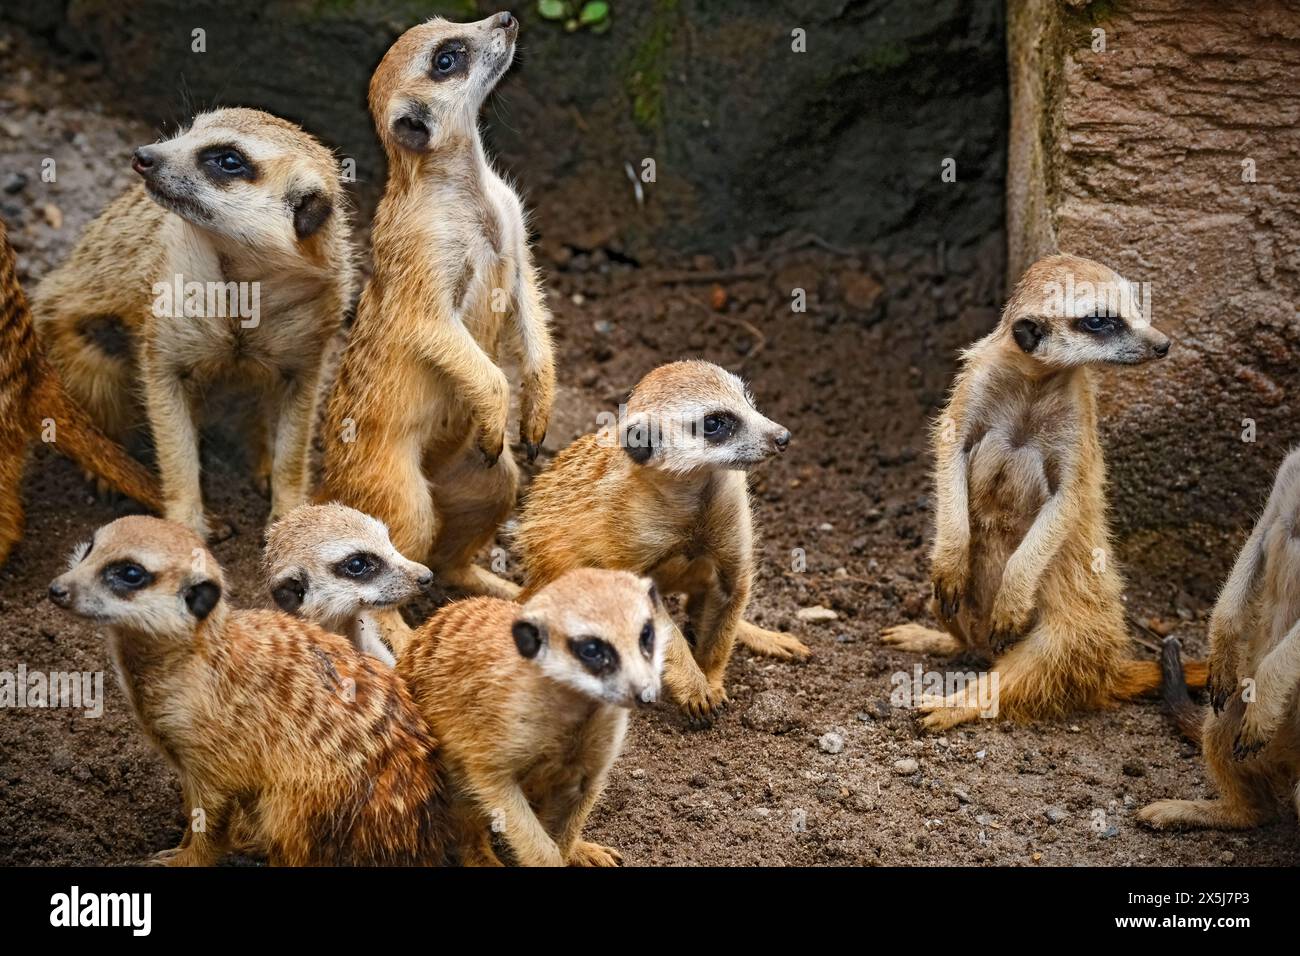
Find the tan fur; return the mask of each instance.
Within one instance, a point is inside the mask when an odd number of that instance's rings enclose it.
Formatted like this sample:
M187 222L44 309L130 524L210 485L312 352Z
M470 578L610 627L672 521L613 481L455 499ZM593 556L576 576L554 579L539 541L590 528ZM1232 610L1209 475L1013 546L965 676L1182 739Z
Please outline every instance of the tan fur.
M12 549L22 537L24 525L21 484L29 443L39 437L115 488L155 510L161 508L161 493L153 476L114 442L101 433L68 393L53 367L47 360L35 334L27 300L17 278L15 255L4 224L0 221L0 566L6 562Z
M909 651L951 654L967 649L993 657L999 681L999 716L1021 721L1060 716L1074 710L1103 707L1159 687L1160 663L1131 660L1121 597L1123 584L1114 556L1106 515L1104 459L1098 437L1094 364L1136 364L1159 356L1169 340L1143 320L1128 283L1104 265L1062 254L1043 259L1028 270L1011 297L997 329L965 351L949 402L935 425L937 530L932 555L933 606L944 632L909 624L884 631L883 641ZM975 718L982 712L957 693L948 699L928 700L921 709L925 728L938 731ZM1123 317L1113 335L1087 335L1078 321L1091 312L1085 282L1113 299L1101 312Z
M435 743L399 679L341 638L280 612L231 610L221 598L222 571L199 537L181 525L152 518L128 516L97 530L90 543L75 554L69 571L51 583L51 598L59 605L106 628L119 678L142 730L179 775L187 819L204 823L190 827L178 848L158 854L154 861L171 865L212 865L230 848L233 825L238 824L238 837L264 849L273 865L428 865L442 862L447 826ZM137 589L124 589L115 571L130 563L153 576Z
M74 395L108 433L119 438L147 417L155 444L168 516L206 536L209 526L201 501L197 421L206 389L220 381L249 385L260 397L253 418L272 422L258 451L271 490L273 519L306 500L309 458L323 353L350 302L355 282L347 212L335 160L314 138L287 121L253 109L225 109L198 115L187 131L136 152L153 159L144 184L129 189L87 227L68 261L39 284L34 296L37 323L53 359ZM187 282L258 283L260 322L251 328L234 315L184 315L179 302L157 310L156 282L172 287L178 274ZM198 154L217 145L233 146L254 162L256 179L214 181ZM299 233L298 215L315 230Z
M333 632L349 637L357 648L392 666L394 657L381 640L381 631L373 619L377 611L399 607L433 583L433 574L424 566L406 559L393 547L384 523L344 505L300 505L268 529L263 566L271 593L280 609L312 621Z
M372 227L374 273L363 294L327 409L322 500L337 500L385 521L400 553L429 565L447 587L468 593L514 598L519 588L471 563L515 505L519 471L504 440L511 393L500 362L507 352L516 353L522 375L520 436L532 457L545 435L553 398L554 372L548 312L529 250L522 206L512 189L494 172L484 154L477 126L478 107L512 58L516 26L502 27L498 16L469 25L433 20L408 30L389 50L371 80L370 106L389 161L389 179ZM466 50L464 72L438 81L429 75L439 51L458 39ZM423 138L413 141L412 123L422 124Z
M723 676L737 638L755 650L787 658L806 658L809 649L791 636L761 629L743 620L753 580L753 532L745 469L784 447L790 433L757 412L740 379L706 362L676 362L651 371L633 390L621 426L575 440L533 483L521 514L517 536L526 573L525 597L574 568L595 567L625 570L651 577L663 593L684 593L695 643L693 648L665 613L663 622L671 634L665 683L692 719L706 720L727 702ZM713 446L689 432L714 412L727 412L741 424L734 440ZM646 456L641 439L648 434L654 446Z
M658 695L667 634L655 626L659 602L650 581L626 573L590 570L573 571L538 591L523 605L490 598L474 598L445 607L417 631L396 667L440 741L452 789L453 813L463 862L474 865L499 865L490 840L498 832L516 863L528 866L613 866L622 862L617 851L581 839L584 822L602 792L609 769L621 749L629 707L653 701ZM595 673L578 658L578 642L598 637L618 656L606 672Z
M1203 720L1202 745L1210 773L1221 796L1216 800L1163 800L1143 808L1138 817L1155 828L1182 827L1247 828L1272 820L1281 813L1300 813L1300 451L1293 451L1279 470L1266 509L1242 549L1211 616L1210 690L1213 707Z

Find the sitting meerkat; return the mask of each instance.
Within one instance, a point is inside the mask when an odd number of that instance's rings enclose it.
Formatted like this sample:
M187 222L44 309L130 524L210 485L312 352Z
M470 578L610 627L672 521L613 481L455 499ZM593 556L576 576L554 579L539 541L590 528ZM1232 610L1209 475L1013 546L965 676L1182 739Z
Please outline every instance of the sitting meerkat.
M581 839L584 822L604 788L608 772L622 747L630 707L657 699L666 641L656 626L659 601L652 582L628 573L586 569L571 572L537 591L523 604L481 597L448 604L415 633L396 667L437 738L449 780L453 837L463 864L500 865L491 843L491 833L500 833L517 864L528 866L614 866L622 863L618 851Z
M36 319L52 360L73 394L102 429L117 439L147 415L161 472L165 515L206 536L210 528L202 504L197 418L206 388L219 381L247 383L259 393L255 432L261 433L259 479L270 484L272 521L307 499L310 448L324 351L351 301L355 271L338 165L330 152L296 125L258 110L235 108L202 113L178 136L137 150L132 164L144 181L124 193L87 227L69 259L41 282L32 296Z
M186 818L203 826L189 826L180 845L153 858L169 865L212 865L234 844L264 849L272 865L428 865L442 862L448 823L435 744L401 680L340 637L278 611L237 611L226 606L222 570L193 530L161 519L132 516L105 525L73 554L69 570L54 580L48 592L55 604L108 629L109 649L130 706L147 737L179 774Z
M706 720L727 703L723 677L737 639L756 652L789 659L806 658L810 652L803 643L786 634L765 630L743 620L752 585L754 540L746 470L785 450L791 436L787 429L758 413L748 389L738 377L706 361L683 361L664 365L648 373L633 389L621 424L577 439L531 485L516 534L526 575L525 598L573 568L592 567L626 570L652 578L662 593L685 593L694 647L664 613L664 624L670 634L664 683L692 720Z
M301 505L269 527L264 555L264 568L273 599L282 610L314 622L329 631L349 637L357 648L391 666L396 662L389 648L381 641L380 630L370 617L376 610L397 608L434 583L430 569L404 558L392 545L386 527L379 520L337 503L323 505Z
M1140 314L1131 285L1106 266L1074 256L1052 255L1030 266L1016 287L995 330L965 351L949 402L934 427L936 463L936 534L932 552L933 607L943 632L910 623L885 630L884 643L918 653L955 654L965 649L992 657L998 680L998 715L1021 721L1059 716L1073 710L1104 707L1160 688L1160 662L1131 659L1122 602L1122 579L1114 559L1106 514L1104 462L1097 427L1095 365L1137 365L1167 355L1170 341ZM961 690L944 699L927 699L920 708L925 728L938 731L979 717L983 711ZM1188 669L1203 687L1203 663Z
M34 331L26 297L17 277L15 255L4 224L0 221L0 567L6 562L13 547L22 539L24 520L21 485L29 444L39 436L111 486L156 511L162 506L160 489L151 473L99 430L65 388L58 375L44 355Z
M512 61L518 23L506 12L475 23L461 24L435 19L404 32L383 58L370 83L370 107L390 164L387 186L376 213L372 235L374 274L365 287L327 406L321 500L336 500L384 520L400 553L429 565L445 587L464 593L514 598L519 587L472 563L514 507L519 473L505 438L511 391L500 361L513 352L520 369L520 436L531 459L545 436L553 399L554 371L547 306L530 253L522 203L487 161L477 126L479 107ZM406 628L394 612L387 619L398 630Z
M1210 691L1212 710L1205 716L1200 737L1210 774L1222 796L1217 800L1162 800L1142 808L1138 818L1154 828L1200 828L1245 829L1269 822L1288 809L1300 815L1300 590L1295 587L1300 575L1300 449L1291 453L1279 470L1266 508L1239 554L1211 615Z

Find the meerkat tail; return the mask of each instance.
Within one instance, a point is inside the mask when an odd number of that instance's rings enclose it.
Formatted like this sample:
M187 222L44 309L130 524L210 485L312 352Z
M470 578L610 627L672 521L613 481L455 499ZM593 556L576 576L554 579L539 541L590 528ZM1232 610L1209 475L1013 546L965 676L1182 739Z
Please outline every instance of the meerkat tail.
M34 433L40 434L47 420L54 423L53 446L60 452L119 491L156 512L161 512L163 507L161 489L158 482L148 469L102 432L66 390L52 366L42 357L37 360L36 380L31 409Z
M1162 690L1163 682L1162 662L1154 660L1147 661L1130 660L1120 663L1118 670L1118 678L1112 694L1118 700L1128 700L1146 696L1151 696ZM1191 689L1201 689L1205 687L1208 676L1208 666L1205 661L1186 661L1183 670L1186 686Z
M1201 744L1204 712L1191 698L1181 658L1181 645L1176 637L1170 636L1164 639L1160 663L1162 672L1162 696L1164 711L1182 736L1194 743Z

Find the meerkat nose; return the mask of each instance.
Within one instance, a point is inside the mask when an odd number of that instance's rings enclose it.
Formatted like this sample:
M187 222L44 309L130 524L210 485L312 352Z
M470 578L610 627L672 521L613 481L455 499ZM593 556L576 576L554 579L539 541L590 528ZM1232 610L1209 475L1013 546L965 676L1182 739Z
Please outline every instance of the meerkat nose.
M69 589L56 580L50 584L48 591L50 599L57 605L64 608L68 607L70 603L71 593Z
M433 585L435 578L434 574L427 569L417 577L416 582L419 587L423 589L427 589Z
M496 25L503 29L509 29L515 21L512 15L509 11L503 11L496 15Z
M1166 338L1166 339L1154 348L1155 354L1160 357L1165 357L1168 353L1170 349L1170 340Z
M156 157L147 147L140 147L133 153L132 167L136 172L143 176L148 177L155 169L157 162Z
M774 444L778 451L784 451L788 445L791 437L790 433L787 429L783 429L775 435L773 439Z

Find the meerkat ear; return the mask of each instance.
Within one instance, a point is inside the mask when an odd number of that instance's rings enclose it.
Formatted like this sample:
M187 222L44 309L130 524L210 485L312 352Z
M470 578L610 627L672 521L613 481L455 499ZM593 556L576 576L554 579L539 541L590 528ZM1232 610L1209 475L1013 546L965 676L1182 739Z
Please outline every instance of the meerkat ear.
M297 197L293 203L295 233L300 240L307 238L319 231L329 218L333 211L332 202L319 190L313 190Z
M1012 328L1013 339L1024 353L1032 353L1044 336L1044 332L1037 323L1029 319L1021 319L1014 324Z
M307 586L307 580L304 574L298 573L284 577L274 584L271 592L277 606L282 610L291 614L296 613L303 603Z
M516 646L523 657L530 659L536 657L545 641L544 632L535 624L524 619L520 619L515 621L512 627L512 633Z
M648 420L643 418L626 424L622 437L622 445L626 453L638 464L644 464L652 458L655 450L653 436L653 431Z
M427 104L413 102L392 120L390 129L394 141L403 148L416 153L424 153L428 148L433 135L433 119Z
M198 620L205 620L220 600L222 594L220 585L208 578L185 588L184 599L187 607Z

